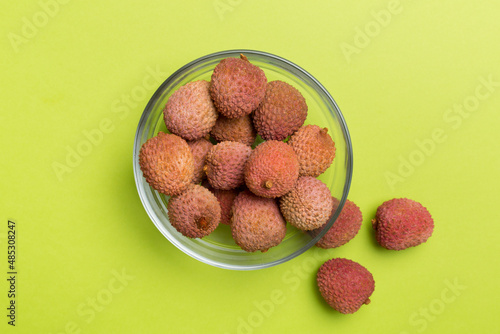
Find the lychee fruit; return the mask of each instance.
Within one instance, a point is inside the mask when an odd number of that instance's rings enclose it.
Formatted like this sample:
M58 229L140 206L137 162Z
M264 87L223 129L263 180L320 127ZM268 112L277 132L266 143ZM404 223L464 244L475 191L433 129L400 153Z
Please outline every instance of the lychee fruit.
M201 184L213 193L219 202L221 209L221 224L230 225L232 214L232 209L235 197L243 190L239 188L228 190L222 190L211 187L208 181L205 181Z
M251 146L254 142L256 138L256 132L253 125L250 115L243 116L238 118L230 118L220 115L211 131L211 134L214 139L219 142L226 141L233 141L240 142L247 145Z
M263 70L257 66L250 63L246 56L240 54L240 58L229 57L222 60L215 67L211 77L211 86L210 90L211 96L218 111L223 115L227 117L234 118L241 117L249 114L256 109L263 99L265 94L267 79Z
M247 162L245 169L245 182L250 191L259 196L270 198L280 197L290 191L295 186L299 173L299 164L295 153L291 147L285 143L280 141L270 140L259 144L252 152Z
M259 250L265 253L269 248L279 245L286 235L286 223L280 212L275 199L265 198L257 196L245 189L235 198L232 212L231 229L233 238L238 245L244 250L248 252L254 252Z
M238 187L244 183L244 170L246 162L252 151L250 147L242 143L229 141L224 141L211 148L206 157L206 164L203 170L206 172L207 178L211 186L216 189L227 190L233 189Z
M335 258L327 261L321 266L317 274L317 284L320 292L325 301L333 308L339 312L345 314L352 314L359 310L362 305L371 303L369 298L374 291L375 283L373 276L367 269L358 263L348 259L342 258Z
M308 108L305 100L301 93L294 87L287 83L278 80L269 82L266 89L265 97L259 106L255 111L253 115L253 121L257 132L264 140L282 140L291 135L302 126L307 117Z
M405 198L396 198L385 202L377 208L375 219L372 220L372 225L375 232L377 241L382 247L392 250L401 250L419 245L425 242L432 235L434 227L434 223L430 213L422 204L413 200Z
M159 131L158 135L147 140L141 147L139 155L139 162L141 170L146 180L152 188L168 196L178 195L185 190L192 181L194 173L194 165L192 152L185 140L178 136L173 134L167 134Z
M178 135L186 140L196 140L206 136L215 124L218 113L211 99L209 91L210 83L204 80L201 80L188 83L181 87L170 96L163 111L164 115L164 119L167 129L174 134Z
M294 150L297 155L300 167L300 176L311 176L316 177L325 172L334 160L336 148L335 149L335 144L328 132L328 128L321 128L316 125L307 125L302 127L293 134L288 142L288 143Z
M313 230L325 224L331 215L333 204L331 193L328 187L321 181L313 177L304 176L299 178L294 188L289 192L281 197L279 201L280 210L287 222L299 229L304 230Z
M210 234L219 224L221 217L221 209L219 203L214 195L207 189L199 185L195 185L191 184L186 191L176 196L171 197L167 205L169 221L175 229L186 237L193 238L201 238Z
M347 199L338 217L335 221L333 225L316 244L317 247L326 249L339 247L345 244L354 238L360 230L363 219L361 210L355 203ZM337 209L340 201L332 196L333 206L330 218ZM325 224L319 228L311 231L310 234L313 238L321 232L328 221Z
M193 183L197 184L201 182L205 176L205 172L203 170L208 152L214 145L208 140L204 138L193 141L188 141L187 143L192 151L194 162L194 168Z

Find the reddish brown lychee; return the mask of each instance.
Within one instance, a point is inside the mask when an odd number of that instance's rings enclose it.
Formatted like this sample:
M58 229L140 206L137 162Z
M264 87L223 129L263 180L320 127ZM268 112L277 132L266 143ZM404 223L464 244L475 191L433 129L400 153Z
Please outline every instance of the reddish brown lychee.
M206 164L204 168L209 182L212 187L217 189L228 190L236 188L240 186L244 183L244 169L248 158L252 151L250 147L242 143L229 141L224 141L211 148L206 157Z
M187 140L196 140L206 136L215 124L218 114L212 101L210 96L209 89L210 83L204 80L190 82L181 87L170 96L163 111L164 115L164 119L167 129L171 132Z
M234 118L241 117L249 114L256 109L264 97L267 81L264 71L257 66L250 63L246 56L242 55L238 58L230 57L222 60L214 69L211 79L211 86L210 90L211 96L218 111L223 115L227 117Z
M221 209L221 224L230 225L231 220L232 216L232 209L234 201L237 195L241 192L241 188L239 188L228 190L222 190L211 187L208 181L205 181L201 184L213 193L219 202Z
M301 93L294 87L289 84L282 81L272 81L267 84L265 97L259 106L255 111L253 115L253 121L257 132L264 140L282 140L291 135L302 126L307 117L307 112L308 108L305 100Z
M325 224L331 215L333 204L331 193L328 187L321 181L313 177L304 176L299 178L295 186L292 190L281 197L279 201L280 209L287 222L299 229L304 230L313 230Z
M245 169L245 182L250 191L259 196L271 198L282 196L291 190L297 182L299 167L296 155L292 148L288 145L280 141L270 140L260 144L254 149L247 162Z
M201 238L210 234L219 224L221 216L221 211L219 203L213 194L207 189L199 185L195 185L191 184L186 191L176 196L170 198L167 205L169 220L176 230L185 236L192 238Z
M333 308L339 312L345 314L355 313L364 304L370 304L370 297L374 291L375 286L375 282L372 275L365 267L354 261L342 258L335 258L327 261L321 266L317 274L317 284L320 292L325 301Z
M208 140L202 137L201 139L193 141L189 141L187 142L193 154L194 164L194 168L193 183L200 183L205 176L205 172L203 170L208 152L214 145Z
M427 209L420 203L410 199L404 198L398 198L384 202L377 210L375 218L372 221L372 225L375 232L378 243L383 247L392 250L401 250L419 245L425 242L432 235L434 227L434 223L431 215Z
M158 135L147 140L141 147L139 155L139 162L143 175L152 188L168 196L177 195L184 191L191 182L194 174L194 166L192 153L186 141L180 137L172 134L167 134L159 131Z
M330 166L334 159L336 150L334 142L329 134L327 128L321 128L316 125L307 125L302 127L293 134L288 142L288 143L294 150L297 155L300 167L300 176L311 176L316 177L323 173Z
M345 244L354 238L360 230L363 219L361 210L355 203L349 200L346 200L341 212L331 228L323 236L316 244L316 246L326 249L339 247ZM332 196L333 205L332 214L335 212L339 204L339 200L333 197ZM311 231L310 235L314 237L321 232L326 224L317 229Z
M256 132L249 114L245 116L237 118L229 118L221 115L217 120L214 126L211 131L212 137L219 142L226 141L233 141L240 142L247 145L251 146L254 142L256 138Z
M286 234L286 223L279 210L276 200L257 196L245 189L235 198L233 206L233 213L231 223L231 229L233 238L238 245L244 250L248 252L254 252L259 250L265 252L270 248L278 245L284 238Z

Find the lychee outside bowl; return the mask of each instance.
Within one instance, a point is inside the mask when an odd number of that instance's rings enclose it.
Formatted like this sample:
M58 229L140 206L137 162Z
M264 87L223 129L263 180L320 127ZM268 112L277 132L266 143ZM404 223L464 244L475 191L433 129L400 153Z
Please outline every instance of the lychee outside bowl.
M334 223L340 212L347 198L352 176L352 148L349 132L339 107L325 88L311 75L300 67L285 59L269 53L251 50L229 50L206 55L187 64L168 77L154 94L147 105L140 119L135 138L133 154L134 175L139 196L147 213L160 232L181 251L200 261L213 266L235 270L251 270L265 268L283 263L303 253L313 246ZM296 87L304 96L308 105L308 116L305 124L314 124L327 128L336 145L336 157L328 170L318 177L329 187L333 196L340 199L340 205L322 232L314 238L288 225L286 237L281 244L264 252L247 253L235 244L231 236L230 227L222 224L210 235L201 239L190 239L178 233L169 222L167 206L168 197L152 189L143 177L139 164L139 151L144 142L161 131L167 132L163 119L162 111L170 95L181 86L195 80L210 80L214 67L223 59L229 57L238 57L243 53L251 62L263 69L269 81L282 80Z

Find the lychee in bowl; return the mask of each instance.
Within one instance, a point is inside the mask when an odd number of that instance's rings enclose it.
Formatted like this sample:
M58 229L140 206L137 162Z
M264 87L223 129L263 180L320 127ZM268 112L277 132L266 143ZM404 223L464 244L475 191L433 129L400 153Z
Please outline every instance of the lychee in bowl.
M280 264L300 255L313 246L334 223L340 212L347 197L352 177L352 147L349 132L341 111L328 91L310 74L300 67L289 61L276 55L254 50L229 50L203 56L183 66L164 81L151 98L140 119L135 137L133 153L133 165L136 184L139 195L145 209L153 223L166 238L179 249L188 255L200 261L213 266L235 270L249 270L265 268ZM180 234L169 222L167 204L169 197L162 194L151 188L144 178L139 165L139 152L143 143L161 131L168 132L163 120L163 109L170 95L186 83L197 80L210 80L214 68L223 59L229 57L238 57L243 53L250 62L264 70L268 81L281 80L291 84L301 92L308 105L308 116L305 124L314 124L328 128L328 132L336 144L336 156L331 166L318 178L328 186L333 196L340 200L340 204L321 233L313 237L287 224L287 233L285 239L277 246L264 253L259 251L251 253L243 251L232 239L230 227L222 224L208 236L201 239L190 239Z

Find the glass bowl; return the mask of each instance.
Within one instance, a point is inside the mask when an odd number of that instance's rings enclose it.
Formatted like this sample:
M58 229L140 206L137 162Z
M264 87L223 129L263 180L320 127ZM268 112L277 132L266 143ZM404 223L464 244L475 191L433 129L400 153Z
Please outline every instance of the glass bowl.
M276 55L254 50L229 50L206 55L191 62L182 67L165 80L153 95L140 118L134 142L133 159L134 174L139 196L147 213L160 232L181 251L200 261L213 266L235 270L249 270L265 268L280 264L301 254L313 246L334 223L340 212L347 198L352 176L352 148L349 132L339 107L325 88L311 75L300 67L289 61ZM191 239L183 236L169 223L167 207L168 197L152 189L143 177L139 164L139 152L142 145L146 140L154 136L160 131L168 132L164 123L162 110L171 94L181 86L189 82L203 79L209 81L214 68L222 59L229 57L238 57L243 53L250 62L263 69L269 81L282 80L292 85L302 93L308 105L308 116L305 124L314 124L327 128L336 146L336 157L327 171L318 177L329 187L333 196L340 200L340 204L321 233L313 237L287 224L287 233L285 238L278 246L270 248L265 254L259 251L251 253L243 251L232 239L230 227L222 224L211 234L201 239Z

